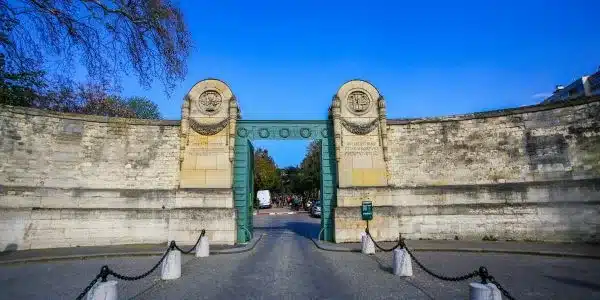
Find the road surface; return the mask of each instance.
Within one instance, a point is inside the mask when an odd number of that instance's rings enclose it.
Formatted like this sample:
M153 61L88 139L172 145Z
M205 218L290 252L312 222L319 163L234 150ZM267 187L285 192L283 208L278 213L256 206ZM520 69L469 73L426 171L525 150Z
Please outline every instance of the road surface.
M256 234L266 234L253 251L229 255L216 255L201 259L185 256L181 279L171 281L160 281L158 272L146 279L134 282L118 281L120 299L464 299L468 298L468 282L444 282L433 278L414 266L415 275L411 278L400 278L391 274L391 254L378 252L376 256L367 256L357 253L327 252L317 249L309 237L314 237L318 233L320 220L311 218L305 214L291 215L257 215L254 222ZM456 275L471 271L481 265L486 265L492 274L519 299L600 299L600 260L505 254L430 252L417 252L418 257L431 268L446 275ZM93 259L78 261L63 261L0 266L0 299L73 299L97 273L100 267L106 263L115 269L124 273L135 274L141 273L153 265L158 257L138 257L132 258Z

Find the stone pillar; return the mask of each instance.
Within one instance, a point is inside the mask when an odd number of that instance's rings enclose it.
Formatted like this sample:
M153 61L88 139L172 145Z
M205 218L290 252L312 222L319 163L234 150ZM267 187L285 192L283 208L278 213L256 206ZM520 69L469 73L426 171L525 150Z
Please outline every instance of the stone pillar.
M181 159L180 178L180 188L231 188L233 176L233 161L235 130L235 126L238 115L237 101L229 87L221 81L214 79L199 81L187 94L182 108L180 161Z
M335 210L335 233L336 241L355 241L358 231L366 226L361 219L359 207L364 200L372 201L375 210L374 218L371 223L371 233L374 239L386 238L390 235L397 236L378 213L377 207L392 205L388 180L388 165L389 159L387 135L386 107L384 98L375 87L366 81L358 80L353 80L343 84L333 98L331 109L334 128L337 166L338 175L337 206Z
M375 87L364 81L354 80L346 83L339 89L333 100L332 108L334 123L336 150L336 157L338 161L338 182L340 188L365 187L384 187L388 185L386 160L387 156L387 132L384 100Z

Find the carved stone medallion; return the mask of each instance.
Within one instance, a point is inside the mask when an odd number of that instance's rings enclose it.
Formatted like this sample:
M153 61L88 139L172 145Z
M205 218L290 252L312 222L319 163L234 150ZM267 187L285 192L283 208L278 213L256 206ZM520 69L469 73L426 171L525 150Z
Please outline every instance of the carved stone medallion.
M200 110L204 113L209 115L213 115L219 112L223 103L221 95L216 91L212 90L208 90L203 92L200 96L198 100L198 106Z
M244 128L238 128L237 132L238 136L243 137L247 137L248 135L248 130Z
M353 114L357 115L361 115L367 113L371 105L371 100L369 96L364 92L359 90L355 90L350 93L347 98L347 104L348 108Z
M263 128L259 129L258 133L261 138L268 138L270 134L269 130L266 128Z
M289 137L290 133L289 129L285 128L283 128L279 130L280 137L285 138Z
M309 138L311 135L311 130L308 128L302 128L300 131L300 135L304 138Z

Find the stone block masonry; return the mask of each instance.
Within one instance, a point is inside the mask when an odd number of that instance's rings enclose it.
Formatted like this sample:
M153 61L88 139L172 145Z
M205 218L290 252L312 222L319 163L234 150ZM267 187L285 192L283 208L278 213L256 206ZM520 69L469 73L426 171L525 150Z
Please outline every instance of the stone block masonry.
M232 244L235 240L235 210L231 207L233 194L228 190L130 190L44 188L26 187L10 187L4 186L0 195L0 248L34 249L38 248L147 243L162 243L172 239L184 244L194 244L202 229L207 229L207 235L212 242L218 244Z
M411 239L481 239L485 236L511 240L600 242L600 97L563 103L439 118L408 120L387 120L391 160L387 163L389 187L353 188L338 188L338 206L335 211L336 242L357 242L366 224L360 220L359 206L362 200L372 200L375 208L370 228L374 237L381 240L396 240L399 232Z
M10 186L56 187L70 188L155 189L170 189L178 186L179 168L178 162L179 156L179 122L171 121L152 121L109 118L71 114L61 114L32 109L9 107L0 107L0 184Z
M179 121L158 121L109 118L71 114L62 114L32 109L1 106L0 111L0 250L144 243L162 243L174 239L183 244L193 244L203 228L213 244L233 244L235 240L235 215L231 189L179 189L179 159L180 152Z
M399 232L409 238L440 239L481 239L485 236L501 239L600 242L600 96L595 96L564 102L448 117L417 119L387 119L385 99L373 85L363 80L352 80L342 85L333 98L330 109L336 166L326 166L328 172L334 169L338 172L335 180L328 181L336 187L331 200L336 242L358 241L365 224L360 219L359 206L363 200L372 200L374 207L374 218L369 229L377 240L395 240ZM253 201L244 192L234 208L232 184L248 179L232 177L236 137L247 134L246 129L236 127L240 112L235 95L223 81L208 79L196 84L184 98L181 121L138 120L56 113L34 109L0 106L0 250L135 243L161 243L173 238L180 243L194 243L201 229L205 229L212 243L233 244L237 239L236 208L245 213ZM249 220L237 220L243 226Z
M389 120L389 142L392 161L388 166L391 185L401 187L407 186L483 184L513 182L526 182L591 178L600 178L600 101L600 97L587 101L534 107L435 119L409 120Z
M399 232L408 239L447 239L482 240L484 236L507 240L553 241L568 242L594 242L600 240L599 232L600 224L600 179L530 183L457 186L436 186L412 188L380 188L344 190L340 196L350 204L353 199L375 199L378 204L374 209L374 219L369 223L371 235L378 240L397 240ZM336 242L353 242L358 240L366 225L360 218L360 206L337 207L335 211Z

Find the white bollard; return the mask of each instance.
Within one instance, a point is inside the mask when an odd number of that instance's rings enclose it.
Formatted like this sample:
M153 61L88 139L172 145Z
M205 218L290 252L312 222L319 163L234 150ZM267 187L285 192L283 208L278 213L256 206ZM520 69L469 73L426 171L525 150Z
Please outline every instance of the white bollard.
M171 250L167 255L165 259L162 263L161 278L163 280L170 280L177 279L181 277L181 252L177 250Z
M413 276L412 263L410 256L406 250L397 248L393 252L393 274L399 276Z
M209 244L208 237L204 236L203 235L200 239L200 241L196 249L195 257L208 257L210 252L209 249Z
M88 292L86 296L87 300L117 300L117 290L116 286L118 281L108 281L106 282L99 282L94 285Z
M479 283L470 283L470 295L469 300L502 300L502 296L500 291L494 284L490 283L485 284Z
M374 243L369 235L365 234L361 237L362 254L375 254L375 247Z

